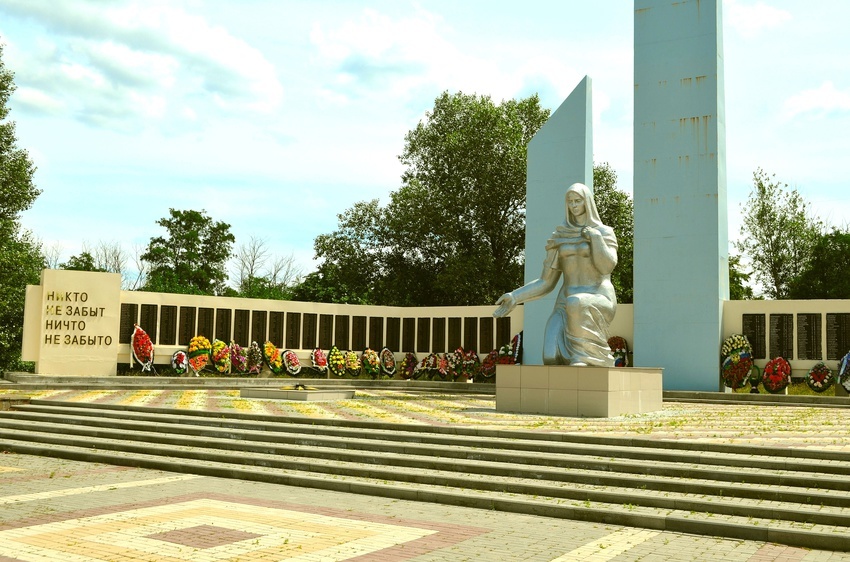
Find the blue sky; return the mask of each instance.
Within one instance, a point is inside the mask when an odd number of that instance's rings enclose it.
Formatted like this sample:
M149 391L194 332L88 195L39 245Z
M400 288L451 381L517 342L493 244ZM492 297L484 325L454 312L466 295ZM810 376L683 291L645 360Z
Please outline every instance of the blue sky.
M626 0L422 1L167 0L0 0L0 32L6 66L15 72L18 89L10 102L20 144L37 164L36 184L44 191L22 222L48 244L62 247L64 259L80 251L83 243L118 242L131 252L163 232L154 222L173 209L204 209L215 219L230 223L239 244L253 237L265 240L274 255L293 255L305 273L313 269L313 238L336 228L336 214L360 200L386 197L400 185L402 138L424 115L442 91L487 94L497 100L539 93L544 106L555 109L585 74L593 79L594 158L612 164L625 191L632 188L632 2ZM759 166L800 191L820 217L835 225L849 224L850 204L846 155L850 153L850 3L845 0L724 0L724 30L730 239L739 236L739 210L751 190L753 171Z

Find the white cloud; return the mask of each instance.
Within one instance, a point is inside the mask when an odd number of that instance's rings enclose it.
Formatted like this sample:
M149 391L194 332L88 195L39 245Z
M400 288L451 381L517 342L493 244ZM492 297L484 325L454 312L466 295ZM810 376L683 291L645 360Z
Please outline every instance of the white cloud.
M805 90L786 99L783 106L783 115L787 118L792 118L798 115L809 113L819 117L834 112L850 112L850 89L842 90L837 89L832 81L825 81L819 88Z
M536 85L542 82L566 95L575 84L571 77L579 74L555 59L535 57L518 66L503 64L499 54L489 51L482 53L474 49L463 48L454 41L455 30L446 25L442 18L420 9L408 17L395 19L370 9L362 11L357 19L346 22L334 29L315 24L310 37L318 52L317 63L333 75L333 79L320 88L324 99L348 102L353 98L377 95L386 98L407 100L426 90L429 96L445 89L491 95L496 101L511 98L526 90L528 84ZM512 71L503 70L509 66Z
M204 17L187 12L178 4L156 0L142 1L136 0L55 2L11 0L0 0L0 12L34 21L51 32L52 48L40 47L36 52L23 56L26 60L16 78L19 84L41 92L41 96L61 101L53 108L64 106L81 120L114 129L128 131L141 129L152 119L182 119L185 106L199 107L199 113L209 116L209 110L228 113L251 111L267 113L276 109L282 100L283 90L273 65L260 51L221 27L210 24Z
M786 22L792 20L791 15L788 11L766 4L761 1L751 4L746 4L740 0L726 0L724 4L726 21L742 36L746 38L754 38L759 35L761 31L779 27Z
M55 115L63 112L65 108L65 104L57 98L37 89L24 87L20 87L15 91L13 99L16 104L26 109L39 113Z

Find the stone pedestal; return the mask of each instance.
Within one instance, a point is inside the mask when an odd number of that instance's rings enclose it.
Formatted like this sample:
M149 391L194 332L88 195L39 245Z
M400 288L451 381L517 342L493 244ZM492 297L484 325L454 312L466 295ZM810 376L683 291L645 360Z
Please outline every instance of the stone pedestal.
M496 411L576 417L609 417L650 412L662 409L662 368L623 368L517 365L498 365L496 380Z

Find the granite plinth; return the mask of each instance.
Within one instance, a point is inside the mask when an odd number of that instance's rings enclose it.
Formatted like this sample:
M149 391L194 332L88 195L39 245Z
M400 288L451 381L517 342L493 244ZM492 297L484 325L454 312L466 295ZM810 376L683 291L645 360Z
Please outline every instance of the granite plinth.
M651 412L662 409L662 368L615 368L597 367L518 365L498 365L496 380L496 411L573 417L610 417Z

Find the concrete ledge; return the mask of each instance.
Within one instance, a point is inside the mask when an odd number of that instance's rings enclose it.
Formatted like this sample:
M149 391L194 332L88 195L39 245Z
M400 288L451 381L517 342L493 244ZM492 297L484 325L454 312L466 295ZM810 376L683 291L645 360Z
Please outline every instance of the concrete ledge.
M19 396L17 397L0 397L0 411L8 411L14 409L15 406L30 403L31 398L26 396Z
M292 387L290 388L244 388L240 389L240 397L245 398L256 398L307 401L338 400L354 398L355 390L351 389L340 389L326 388L322 389L310 388L297 389Z
M647 368L621 368L521 365L498 365L496 381L496 411L575 417L609 417L650 412L662 409L662 370Z

